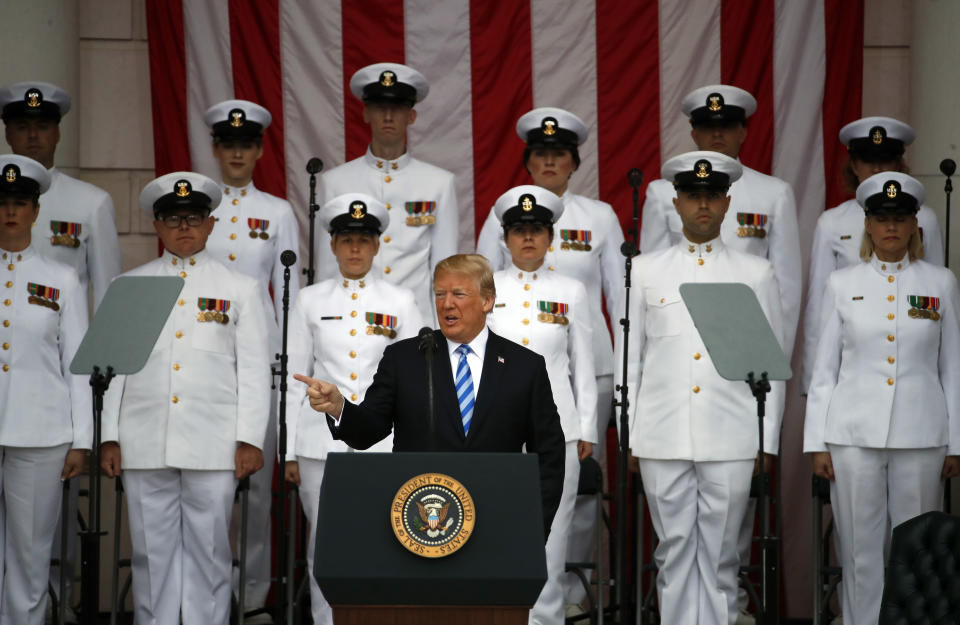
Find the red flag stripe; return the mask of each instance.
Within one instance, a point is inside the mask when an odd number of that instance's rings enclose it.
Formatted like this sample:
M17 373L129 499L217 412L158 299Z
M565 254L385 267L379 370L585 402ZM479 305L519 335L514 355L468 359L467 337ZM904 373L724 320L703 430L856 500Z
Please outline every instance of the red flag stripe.
M826 190L826 208L832 208L852 196L843 185L840 169L847 157L847 151L837 136L842 126L861 117L862 103L862 89L849 87L862 85L863 74L864 18L864 0L824 0L824 10L826 53L826 72L824 90L825 95L822 107L822 117Z
M598 150L600 199L614 206L626 233L632 226L632 191L626 181L627 171L636 166L643 171L645 183L660 177L660 96L658 10L658 2L620 2L616 0L596 0L598 121Z
M514 186L527 183L529 179L517 155L523 151L523 142L516 136L515 125L518 117L532 108L532 56L530 3L511 0L492 0L484 3L470 2L473 152L475 209L474 214L475 233L479 233L490 209L501 193Z
M253 101L267 108L272 116L272 123L264 137L264 155L260 160L254 174L254 180L257 187L280 197L286 197L286 177L284 136L283 91L280 49L279 0L261 0L255 3L244 0L229 0L231 52L234 92L237 98Z
M750 92L757 100L757 109L748 122L749 136L740 153L741 161L748 166L768 174L771 173L774 137L773 46L774 20L774 4L772 0L723 0L721 7L721 83L737 86Z
M191 169L187 124L187 91L185 38L184 33L183 10L180 0L148 0L146 5L154 142L155 173L159 176L174 171Z
M342 0L341 8L342 26L343 82L345 125L345 160L357 158L366 151L369 141L369 131L362 118L362 103L350 93L349 81L355 71L367 65L380 62L405 62L403 1L397 0Z

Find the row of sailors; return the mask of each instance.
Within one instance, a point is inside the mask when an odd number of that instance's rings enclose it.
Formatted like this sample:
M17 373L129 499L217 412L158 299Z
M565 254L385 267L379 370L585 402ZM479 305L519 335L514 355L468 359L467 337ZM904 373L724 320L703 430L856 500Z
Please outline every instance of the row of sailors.
M397 64L377 64L358 71L351 82L351 91L365 102L365 117L371 128L371 144L366 155L325 174L321 183L323 201L362 191L389 211L402 206L407 216L384 221L383 233L365 278L344 282L358 300L369 284L410 286L419 315L406 331L413 332L421 319L432 320L429 271L438 260L456 251L457 213L452 174L412 158L406 148L405 131L416 115L413 105L427 95L427 82L416 70ZM558 195L562 203L544 262L547 271L572 276L584 284L588 313L595 380L593 429L581 419L574 440L597 443L609 419L613 386L613 355L601 307L614 311L622 273L619 246L624 237L611 206L567 191L568 182L579 164L578 147L587 137L584 121L563 109L543 108L529 112L519 119L516 131L525 142L524 163L535 184ZM262 135L271 122L269 112L253 103L233 99L210 108L206 115L222 177L214 222L206 248L207 255L258 280L260 307L270 312L268 356L278 351L279 297L272 302L265 284L277 287L282 270L279 252L297 248L297 225L289 203L257 190L251 181L257 159L262 155ZM70 109L69 95L46 83L22 83L5 88L0 99L9 142L16 152L35 157L52 177L33 227L33 245L42 254L68 263L78 272L81 288L89 282L97 303L120 266L110 199L105 193L60 173L52 166L61 116ZM727 245L770 260L776 275L781 309L785 313L783 346L790 353L799 315L801 295L800 259L793 194L787 183L741 166L741 176L729 186L732 206L723 223L722 239ZM817 227L811 277L805 332L806 372L813 371L822 284L830 271L856 261L863 209L852 199L821 217ZM746 137L746 121L757 106L751 94L731 86L714 85L691 92L680 106L692 123L691 135L698 146L736 157ZM903 149L915 138L909 126L888 118L866 118L845 126L840 137L850 151L849 172L857 182L873 172L904 168ZM664 178L648 185L640 251L649 252L676 244L684 237L682 221L674 208L672 182ZM267 570L269 540L250 538L249 607L260 607L269 585ZM508 268L511 259L492 210L478 240L478 251L490 258L495 269ZM928 260L943 261L939 227L930 208L920 205L918 217ZM329 247L337 258L328 230L320 228L320 276L342 273L343 268L322 252ZM371 314L400 319L397 296ZM347 367L357 396L362 399L363 366ZM269 536L269 516L251 521L251 536ZM376 339L389 340L402 336L399 329L372 323L367 328L384 328ZM517 279L532 289L532 280L550 273L518 271ZM260 498L269 501L269 471L260 471ZM584 549L590 540L571 539L571 553ZM537 336L517 336L537 350ZM555 297L534 301L573 306ZM577 603L576 592L568 587L566 603ZM291 302L297 299L297 280L292 280ZM273 449L276 442L266 441L262 449ZM590 518L580 528L589 531ZM750 537L746 522L742 536Z

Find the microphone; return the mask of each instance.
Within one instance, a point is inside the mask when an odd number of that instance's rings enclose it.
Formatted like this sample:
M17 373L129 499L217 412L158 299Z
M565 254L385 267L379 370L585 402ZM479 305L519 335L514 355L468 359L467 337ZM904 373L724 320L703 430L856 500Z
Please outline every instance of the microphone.
M639 251L635 243L630 240L626 240L620 247L620 251L623 256L628 258L632 258L638 255Z
M956 163L953 159L947 158L940 161L939 168L942 174L948 177L952 176L956 170Z
M641 186L643 179L643 173L639 168L633 168L628 171L627 176L628 182L632 188L637 189Z
M321 159L316 157L311 157L306 165L306 169L307 173L312 174L316 174L320 172L323 168L323 163Z
M297 258L296 253L291 250L285 250L281 253L280 258L281 264L286 267L289 267L296 262Z
M419 346L419 351L424 352L431 352L435 349L433 328L425 327L421 328L418 334Z

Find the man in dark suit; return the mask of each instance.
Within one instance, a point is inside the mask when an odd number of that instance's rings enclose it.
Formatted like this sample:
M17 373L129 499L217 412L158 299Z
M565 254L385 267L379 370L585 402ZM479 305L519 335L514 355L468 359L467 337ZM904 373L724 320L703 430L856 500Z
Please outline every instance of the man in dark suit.
M426 385L426 360L418 338L400 341L386 348L372 383L360 406L347 402L334 384L297 375L293 377L306 384L311 407L326 414L333 436L358 449L368 448L394 430L394 451L520 452L525 444L527 453L537 453L539 460L545 536L559 504L564 472L564 438L542 356L490 332L486 326L486 315L492 310L496 296L492 271L486 259L478 255L456 255L440 261L434 271L434 294L440 330L432 333L432 349L434 356L434 402L436 418L435 442L431 438Z

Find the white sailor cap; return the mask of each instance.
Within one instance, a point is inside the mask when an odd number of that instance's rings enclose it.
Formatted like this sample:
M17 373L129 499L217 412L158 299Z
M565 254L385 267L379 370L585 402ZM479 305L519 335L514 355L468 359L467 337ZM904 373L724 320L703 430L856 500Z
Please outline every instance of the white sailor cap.
M910 175L898 172L881 172L871 176L862 182L857 188L856 197L858 204L864 209L866 216L900 214L914 215L925 200L925 190L922 184Z
M742 123L756 111L757 103L754 97L748 92L740 88L729 85L717 84L698 88L686 95L682 102L681 107L682 112L690 118L691 124L737 122Z
M684 191L697 189L720 190L725 190L742 175L742 166L738 161L718 152L710 151L693 151L673 157L664 163L661 170L661 177L672 182L675 189Z
M323 206L319 214L321 227L333 234L346 231L370 231L380 233L386 230L389 223L389 214L384 204L374 197L360 193L348 193L334 197Z
M0 155L0 195L37 195L47 192L51 183L51 177L49 171L40 163L28 157L12 154Z
M242 100L234 99L221 102L209 108L204 115L204 122L211 130L214 138L223 140L234 139L255 139L262 136L264 131L272 123L272 116L267 109L253 102Z
M406 103L412 106L426 98L429 91L429 85L426 79L420 72L406 65L395 63L376 63L362 68L356 71L350 79L350 89L354 96L366 102L374 101Z
M576 115L563 109L552 107L542 107L531 110L519 118L516 125L516 131L520 138L525 141L528 147L535 148L552 148L575 149L586 141L589 133L588 129L582 120Z
M8 122L12 119L26 116L51 118L57 121L71 109L71 99L68 93L59 87L50 83L35 81L31 82L20 82L0 87L0 107L2 107L2 118L4 122Z
M888 162L898 159L904 152L905 146L911 144L917 135L910 125L889 117L873 116L863 118L847 124L840 130L839 139L848 149L850 153L859 159L868 162Z
M155 218L166 211L181 209L207 210L211 212L221 203L221 192L218 184L206 176L194 172L181 171L169 173L153 180L144 187L139 196L139 203L141 210Z
M547 189L533 185L522 185L510 189L501 195L497 200L494 207L494 212L497 218L504 227L508 227L520 224L537 224L549 226L556 222L564 212L564 206L561 198Z

